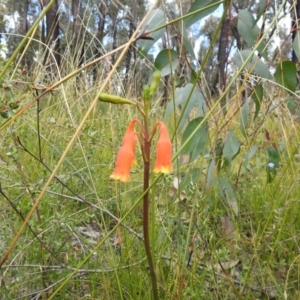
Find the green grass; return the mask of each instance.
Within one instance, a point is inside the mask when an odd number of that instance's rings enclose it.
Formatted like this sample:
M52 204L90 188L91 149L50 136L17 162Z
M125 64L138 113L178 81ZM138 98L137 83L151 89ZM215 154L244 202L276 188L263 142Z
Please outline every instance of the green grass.
M238 217L213 188L204 193L203 186L209 160L200 157L195 163L185 165L179 172L187 172L194 167L200 168L201 172L197 182L185 187L186 199L181 201L170 195L175 174L161 178L153 188L151 194L153 216L151 237L161 295L161 299L234 299L235 295L220 265L224 266L230 279L245 299L284 299L286 294L290 300L299 297L299 221L300 207L298 178L299 162L294 158L296 146L286 144L286 148L281 151L281 166L275 179L271 184L266 183L265 154L262 150L250 160L251 171L239 170L240 158L233 162L231 168L223 172L230 182L236 183L235 189L239 211ZM38 207L40 223L35 215L31 218L29 225L42 242L38 241L29 229L25 230L2 269L3 283L1 291L5 299L27 298L41 292L45 300L92 251L91 257L57 293L54 299L151 299L151 288L143 244L141 238L142 220L142 209L140 204L122 222L126 227L121 226L108 237L109 232L118 223L106 211L120 219L129 211L142 193L142 159L132 172L132 181L128 184L117 183L108 179L114 165L114 159L127 123L136 112L128 108L121 110L111 105L98 105L85 124L79 137L70 150L56 176L60 181L53 179ZM39 157L36 111L33 107L1 132L2 179L1 189L10 201L1 196L1 253L5 252L15 234L24 221L19 215L26 216L50 173L43 165L52 170L66 147L75 130L70 121L63 102L58 100L58 91L54 96L50 96L40 113L40 138L42 163L25 152L15 138L19 137L24 147L35 156ZM288 133L298 138L297 123L294 127L276 123L276 119L269 117L265 124L279 132L281 137ZM83 101L69 102L75 125L79 122L88 105ZM265 141L262 130L254 141L263 149ZM120 244L114 245L120 235L124 238ZM228 232L230 225L235 229L233 233ZM241 151L246 151L248 146L244 145ZM224 217L229 223L222 225ZM100 241L102 246L94 250ZM19 212L14 211L11 202Z
M151 285L142 234L142 159L138 149L138 165L134 167L128 184L112 181L109 177L114 167L114 161L128 122L140 115L137 110L128 106L117 106L99 102L83 124L82 128L50 184L45 188L46 183L108 75L102 73L92 88L86 87L83 73L77 78L73 77L39 100L39 114L36 103L9 124L0 128L0 180L1 184L0 207L0 254L2 259L36 200L46 190L34 213L0 271L0 299L96 299L152 299ZM232 88L233 98L228 100L229 113L224 117L218 108L207 112L209 139L206 150L194 162L178 163L182 156L174 159L174 174L163 176L151 175L152 187L150 191L151 205L150 237L161 299L295 299L299 298L300 250L299 124L293 119L284 104L270 113L269 106L275 95L285 97L284 92L269 84L259 117L247 127L248 136L244 137L240 130L240 90ZM218 140L223 139L232 128L241 144L240 151L229 167L222 161L222 168L214 167L211 179L221 176L229 181L235 192L235 199L221 196L218 185L207 182L211 158L216 156ZM279 148L280 164L275 179L267 184L267 161L266 148L274 143ZM30 84L25 83L21 86L12 86L10 90L12 96L20 101L21 108L37 97ZM174 177L191 174L195 169L199 172L192 184L189 180L181 191L173 186ZM123 96L136 101L142 92L134 88L140 84L140 79L133 78ZM167 122L176 150L180 148L182 133L175 132L174 115ZM123 88L120 76L116 72L104 91L115 94L118 86ZM164 116L158 100L153 105L151 125ZM255 144L259 150L248 162L248 171L242 166L244 155ZM43 70L36 70L28 82L48 80ZM0 92L1 99L7 100L7 92L3 88ZM238 213L228 204L228 200L237 205ZM190 119L197 117L197 111L192 110ZM266 139L266 129L270 132L271 140ZM178 109L176 117L178 121L182 111ZM73 70L64 70L68 75Z

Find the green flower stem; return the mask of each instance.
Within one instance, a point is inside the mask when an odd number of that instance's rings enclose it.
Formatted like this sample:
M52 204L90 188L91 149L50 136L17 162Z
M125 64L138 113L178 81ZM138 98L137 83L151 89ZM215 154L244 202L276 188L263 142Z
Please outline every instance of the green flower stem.
M150 155L151 141L149 141L149 135L148 114L149 110L148 108L149 102L145 103L144 130L144 156L143 154L144 160L144 185L143 190L144 188L143 207L143 230L145 250L149 266L152 288L153 296L154 300L159 300L158 293L157 280L153 261L152 256L150 243L149 232L149 193L148 188L149 190L150 174Z

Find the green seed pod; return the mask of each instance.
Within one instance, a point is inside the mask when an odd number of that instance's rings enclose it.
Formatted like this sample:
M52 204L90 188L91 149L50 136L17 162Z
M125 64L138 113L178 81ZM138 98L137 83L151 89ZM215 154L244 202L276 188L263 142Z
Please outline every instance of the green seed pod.
M157 91L159 84L161 76L160 70L159 72L158 70L154 72L152 76L152 81L150 87L150 96L151 96Z
M101 93L99 99L99 100L103 102L107 102L115 104L126 104L137 105L136 103L128 99L124 98L114 95L107 94L105 93Z
M145 85L143 89L143 100L147 102L148 101L150 100L150 89L149 85Z

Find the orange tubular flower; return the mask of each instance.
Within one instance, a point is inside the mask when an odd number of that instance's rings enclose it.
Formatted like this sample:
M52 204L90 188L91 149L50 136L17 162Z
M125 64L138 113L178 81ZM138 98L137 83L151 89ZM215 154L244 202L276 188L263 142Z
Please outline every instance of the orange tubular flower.
M135 119L131 121L128 126L126 132L122 141L122 146L125 143L126 139L130 134L135 133L135 131L134 126L137 121L136 119Z
M134 138L132 138L132 134L136 134L136 132L134 128L135 123L140 121L136 120L138 119L135 119L131 121L128 126L125 134L122 141L122 147L126 142L129 137L130 142L132 147L133 153L135 153L136 141L136 139ZM134 160L134 163L136 163L136 160Z
M156 160L154 168L154 173L170 173L172 170L172 146L167 129L164 123L160 121L156 124L161 126L160 127L160 136L157 142L156 155Z
M136 146L135 132L133 131L132 133L126 134L123 140L122 145L118 152L117 156L115 169L110 177L111 178L122 181L122 182L126 182L130 181L130 171L132 166L135 162L135 144Z
M132 165L136 163L135 156L136 139L135 137L136 131L135 133L134 125L137 120L132 120L129 124L126 131L125 135L122 141L122 145L117 155L116 165L114 170L111 176L109 177L111 178L122 181L122 182L126 182L130 181L130 172Z

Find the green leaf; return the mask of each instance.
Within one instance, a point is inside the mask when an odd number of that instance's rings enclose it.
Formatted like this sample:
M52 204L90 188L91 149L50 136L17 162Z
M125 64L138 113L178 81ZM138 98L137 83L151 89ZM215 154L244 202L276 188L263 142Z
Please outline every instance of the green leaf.
M218 192L220 196L227 204L233 211L236 214L234 215L238 215L238 211L239 211L238 207L238 203L236 197L235 192L231 185L230 184L227 179L220 177L215 177L213 185L214 187L218 188Z
M267 154L267 164L266 168L267 174L267 183L268 183L272 182L275 177L277 173L277 170L279 166L280 158L278 151L272 146L270 146L266 148Z
M196 82L197 76L197 71L193 68L191 68L190 71L190 82L193 84L197 83Z
M3 89L6 97L8 99L12 99L13 98L13 94L11 88L12 87L7 87Z
M255 23L257 23L265 11L266 7L268 3L267 4L267 0L260 0L258 4L258 9L256 18Z
M8 112L0 112L0 115L1 117L6 119L9 118Z
M182 38L183 44L186 50L191 56L193 59L197 59L196 58L193 45L192 44L189 39L185 24L186 23L180 22L180 31Z
M247 126L248 128L249 120L250 102L251 98L247 97L243 105L242 104L241 112L240 123L240 127L242 134L246 137L247 135L246 130Z
M240 10L238 14L238 30L240 34L241 35L248 46L250 48L254 47L257 43L258 39L259 39L260 31L259 27L256 25L256 21L253 16L252 13L247 10ZM262 54L264 50L265 46L265 43L261 40L257 49L261 55Z
M185 18L184 21L185 25L188 27L210 14L214 11L219 7L220 1L218 0L195 0L188 12L189 13L196 12L194 11L201 10L197 12L190 16Z
M141 30L141 32L145 32L150 31L161 26L165 24L165 18L164 13L162 10L158 9L154 9L149 15L145 21L144 26ZM163 28L156 31L152 32L150 36L154 39L152 40L140 40L138 41L139 49L139 53L141 57L145 57L154 44L161 38L165 30L165 28Z
M198 158L198 157L204 150L209 138L207 128L205 123L204 123L200 126L192 137L182 150L182 154L189 155L191 156L191 162ZM184 132L182 138L182 146L196 129L203 120L203 117L198 117L190 122Z
M20 106L18 104L14 102L10 102L9 105L10 108L12 109L16 109Z
M298 29L296 32L296 35L294 39L293 44L292 46L295 53L298 59L299 62L300 60L300 32Z
M12 110L8 110L7 114L8 118L10 118L14 116L15 114L16 113Z
M175 71L177 67L179 62L178 57L178 53L175 51L171 49L165 49L161 51L160 51L155 60L155 68L161 71L161 76L165 76L170 74L170 73Z
M241 68L246 60L250 56L252 57L251 58L244 68L249 73L255 74L261 77L266 79L273 80L273 78L268 68L259 57L255 54L251 56L251 52L253 51L249 50L243 50L239 52L238 52L234 55L233 60L238 67Z
M176 88L178 87L182 87L186 84L186 80L185 76L181 75L183 76L180 76L176 78L174 78L174 84Z
M290 96L292 97L288 97L286 101L287 108L288 108L291 114L295 114L296 112L297 104L294 97Z
M263 97L263 88L262 84L260 84L256 86L254 91L252 95L252 99L254 100L255 106L254 121L256 117L257 117L260 110L261 104Z
M223 156L226 161L230 164L232 160L238 153L240 149L240 143L235 136L233 130L229 130L231 131L228 131L226 138L225 136L225 141L223 151Z
M210 163L208 167L206 177L206 181L205 185L206 189L210 187L212 182L214 172L215 164L215 159L212 159L210 162Z
M248 171L250 171L250 169L248 165L248 161L255 155L258 150L258 146L255 145L251 147L246 153L243 159L242 166Z
M223 150L223 141L222 139L218 139L215 147L215 156L214 156L216 160L217 167L218 173L221 170L223 158L222 156Z
M281 85L287 89L292 92L295 92L297 87L297 77L296 75L297 71L295 63L291 61L285 61L278 64L274 77L276 81L279 85Z
M183 190L187 185L192 184L197 184L195 183L199 182L199 178L201 174L201 170L198 168L194 168L190 170L182 179L179 185L179 190Z
M206 109L206 103L204 98L201 92L197 88L193 90L193 86L190 82L183 87L175 88L174 99L169 102L166 108L164 116L164 120L173 112L175 108L179 106L182 108L186 107L182 115L181 120L179 124L178 129L180 132L184 127L188 120L188 116L195 105L199 106L198 107L199 113L200 116L204 116Z

